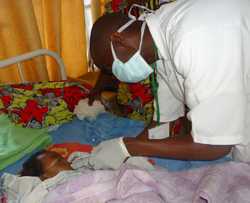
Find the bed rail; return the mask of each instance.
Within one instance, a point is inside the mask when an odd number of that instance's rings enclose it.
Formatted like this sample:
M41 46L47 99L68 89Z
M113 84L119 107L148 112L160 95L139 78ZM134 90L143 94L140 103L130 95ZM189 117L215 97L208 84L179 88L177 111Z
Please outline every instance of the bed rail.
M62 80L66 80L67 78L65 68L65 66L62 59L61 58L57 53L46 49L39 49L20 55L16 56L6 59L0 61L0 68L3 68L10 65L17 64L18 71L22 82L25 82L24 76L23 75L21 62L23 62L31 59L35 57L47 55L55 59L59 66L60 70L61 78Z

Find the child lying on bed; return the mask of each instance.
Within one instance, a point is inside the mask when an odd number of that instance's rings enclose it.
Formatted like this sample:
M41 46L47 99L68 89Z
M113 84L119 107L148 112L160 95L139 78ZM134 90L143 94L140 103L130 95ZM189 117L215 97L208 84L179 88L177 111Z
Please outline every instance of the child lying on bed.
M36 153L29 158L23 165L23 167L20 173L21 176L33 176L38 177L42 180L44 180L56 176L59 172L64 171L73 170L69 162L60 155L58 153L51 151L43 150Z
M43 150L32 155L23 165L23 167L20 173L20 176L33 176L38 177L42 180L45 180L53 177L57 175L59 172L64 171L74 170L75 169L81 171L82 167L81 166L82 164L80 159L79 159L79 163L74 159L76 158L77 159L82 157L83 156L87 157L85 156L89 153L81 152L74 152L68 159L68 161L59 154L53 151ZM125 162L127 163L136 166L139 168L150 170L155 169L152 165L148 160L143 157L132 157ZM89 168L84 167L84 169L92 169L90 164Z
M4 173L0 178L0 202L4 199L4 202L29 202L33 203L43 202L44 197L51 191L58 186L77 176L81 175L88 172L89 170L82 171L82 172L74 170L72 168L68 162L62 156L55 152L46 150L42 150L32 155L23 165L23 167L20 173L20 176L8 173Z

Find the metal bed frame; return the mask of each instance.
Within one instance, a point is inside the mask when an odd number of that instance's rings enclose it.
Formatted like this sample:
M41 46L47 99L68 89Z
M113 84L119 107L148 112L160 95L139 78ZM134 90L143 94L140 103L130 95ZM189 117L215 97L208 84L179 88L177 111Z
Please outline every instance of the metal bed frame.
M26 82L22 71L23 67L21 63L25 61L30 60L35 57L42 56L46 55L51 57L54 58L58 65L59 65L61 77L62 80L66 80L67 78L65 68L65 66L62 59L61 58L57 53L46 49L38 49L24 54L8 58L0 61L0 68L5 68L10 65L17 64L18 72L20 76L20 78L22 82Z

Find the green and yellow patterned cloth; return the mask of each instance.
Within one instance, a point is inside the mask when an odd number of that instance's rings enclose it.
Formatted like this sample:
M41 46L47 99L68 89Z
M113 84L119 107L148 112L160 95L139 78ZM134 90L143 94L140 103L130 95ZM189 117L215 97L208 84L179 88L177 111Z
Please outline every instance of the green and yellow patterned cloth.
M46 147L52 143L52 139L48 134L46 129L33 129L25 128L18 126L11 122L7 115L1 114L0 117L0 127L1 125L0 132L0 171L9 165L15 162L23 157L28 154L34 151L32 150L37 150L42 149Z

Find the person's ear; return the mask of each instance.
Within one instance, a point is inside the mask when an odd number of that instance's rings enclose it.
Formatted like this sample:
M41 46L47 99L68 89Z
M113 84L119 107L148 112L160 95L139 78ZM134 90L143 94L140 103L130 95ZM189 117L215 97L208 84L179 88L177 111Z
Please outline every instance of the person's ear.
M117 46L125 46L125 38L122 34L118 32L114 32L113 34L112 32L111 38L111 42Z
M132 52L136 51L135 50L135 48L134 47L130 45L128 37L124 36L124 34L123 33L115 32L112 34L111 35L111 41L115 47L120 48L126 49L129 53Z

